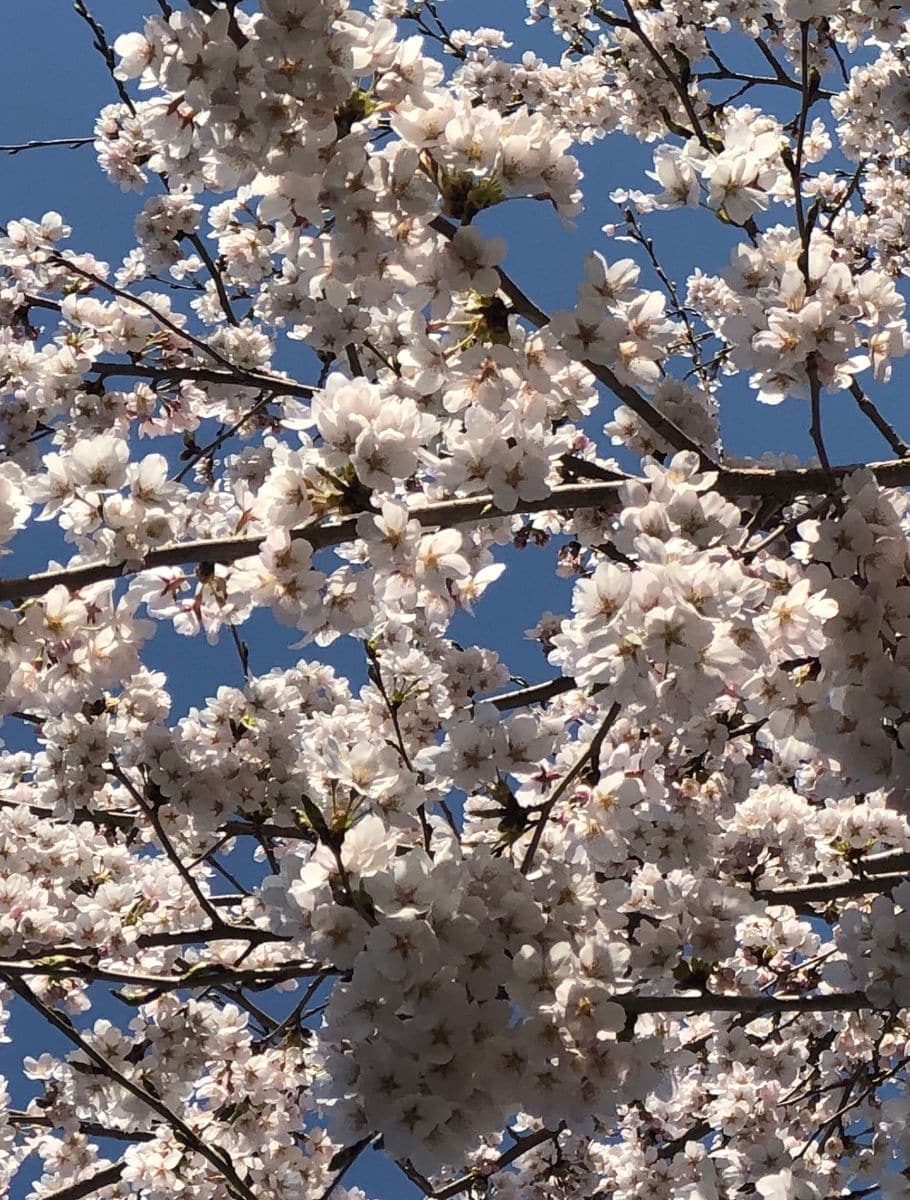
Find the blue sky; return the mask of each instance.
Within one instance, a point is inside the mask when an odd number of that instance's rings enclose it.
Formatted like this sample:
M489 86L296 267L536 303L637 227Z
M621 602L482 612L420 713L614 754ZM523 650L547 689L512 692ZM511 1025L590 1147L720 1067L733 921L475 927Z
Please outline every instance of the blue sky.
M90 134L97 111L116 97L104 65L91 46L91 34L70 7L57 0L7 0L0 52L0 143ZM587 208L574 230L565 230L549 205L515 202L482 214L477 225L486 232L504 234L509 244L508 269L536 301L549 310L572 305L585 252L597 248L610 259L638 255L630 245L610 242L600 227L619 216L608 196L613 187L645 187L650 149L616 137L581 150ZM77 150L45 149L0 158L0 222L57 209L74 229L70 245L116 263L132 245L132 222L142 199L109 183L97 167L91 147ZM523 633L545 609L566 611L571 587L553 575L554 548L508 553L510 572L477 606L475 619L459 618L452 631L457 639L498 648L511 668L533 682L553 674L536 648L524 642ZM736 454L785 449L805 457L811 452L806 405L791 399L775 410L759 405L741 380L726 385L721 395L721 420L728 444ZM240 683L237 659L229 643L213 648L203 639L178 638L162 626L147 653L149 665L167 671L178 714L214 693L219 683ZM724 265L735 236L705 215L681 211L652 217L647 225L670 275L681 282L694 266L713 271ZM477 0L451 0L441 8L454 26L470 27L501 19L515 43L511 56L530 46L555 62L563 46L542 27L526 28L524 0L500 0L494 8ZM887 450L856 413L852 399L847 395L824 398L825 431L833 462L889 457ZM299 653L287 648L297 637L260 612L245 632L255 673L295 661ZM17 1045L0 1047L0 1066L14 1085L22 1053L36 1054L55 1043L39 1023L18 1013L10 1028ZM91 8L111 35L141 26L142 17L155 7L150 0L95 0ZM16 556L3 562L4 571L15 574L42 566L57 548L38 526L16 542ZM397 1172L374 1159L358 1176L369 1193L406 1196L414 1191ZM356 681L364 679L362 649L348 642L321 654ZM902 387L897 383L881 403L885 413L899 422ZM590 429L597 432L613 411L607 402ZM11 745L20 737L12 728L2 731ZM13 1200L25 1194L24 1182L14 1192Z

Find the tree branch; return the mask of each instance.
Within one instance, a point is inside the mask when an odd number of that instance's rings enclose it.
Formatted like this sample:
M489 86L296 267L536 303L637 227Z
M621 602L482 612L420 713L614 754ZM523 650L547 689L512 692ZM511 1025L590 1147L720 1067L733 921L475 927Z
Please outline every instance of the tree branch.
M200 563L225 564L257 555L268 530L254 536L208 539L178 543L153 550L136 564L99 562L50 571L16 579L0 579L0 600L23 599L42 595L60 582L73 590L99 583L123 578L160 567ZM514 509L504 510L495 506L492 496L484 495L440 502L413 509L409 515L424 527L444 527L493 521L521 513L544 511L556 507L597 507L612 502L619 485L615 483L558 486L544 499L518 502ZM306 540L316 551L357 539L358 513L332 523L314 523L291 530L291 539Z
M24 577L0 579L0 601L18 601L42 595L60 583L73 590L163 567L203 562L225 564L256 555L268 531L255 536L188 541L154 549L136 563L96 562L37 573ZM893 487L910 484L910 459L822 468L775 469L721 469L714 489L728 498L767 496L784 500L831 490L832 482L858 470L870 470L882 486ZM611 504L621 483L612 481L599 483L558 485L544 499L520 500L509 511L497 507L489 494L441 501L411 510L410 516L426 528L481 523L539 511L602 507ZM355 540L359 513L331 523L314 523L290 530L291 539L307 540L315 551Z
M104 60L107 68L121 101L131 114L135 115L135 106L123 82L115 76L116 59L112 48L108 40L104 29L87 7L84 0L74 0L73 7L78 16L82 18L89 27L94 36L94 46Z
M104 363L94 363L91 370L100 379L116 376L143 378L163 382L186 380L192 382L204 382L232 386L240 385L262 390L268 390L275 395L287 395L307 399L312 398L318 388L264 373L250 371L228 364L228 369L221 371L211 368L189 366L169 367L159 367L134 363Z
M910 447L886 419L882 415L876 406L866 395L859 383L854 378L849 389L862 413L870 420L898 457L905 457L910 456Z
M202 238L198 233L184 235L199 255L206 267L215 287L221 309L229 323L235 327L240 324L234 312L226 289L223 277Z
M156 1096L121 1072L90 1044L61 1013L38 998L24 982L7 971L0 971L0 975L15 994L42 1016L93 1062L104 1074L162 1118L172 1129L185 1146L207 1160L224 1179L228 1190L237 1200L257 1200L255 1194L237 1173L227 1152L198 1136L177 1114L173 1112Z
M137 971L117 972L74 958L60 957L59 961L54 961L55 955L30 960L0 959L0 974L20 980L29 978L72 979L87 982L103 982L131 988L148 988L154 996L176 991L225 986L230 987L248 987L258 991L279 984L306 978L324 978L336 972L334 967L302 961L290 962L277 967L239 968L217 964L201 964L180 975L161 975L143 974ZM150 997L145 995L139 1003L146 1003Z
M144 1130L126 1130L93 1121L78 1119L79 1132L88 1137L97 1137L138 1142L154 1141L157 1135L153 1132ZM61 1128L61 1122L42 1114L32 1114L23 1111L13 1110L4 1114L11 1125L19 1126L54 1129Z
M545 825L556 804L591 761L596 762L604 738L620 713L620 705L614 701L596 732L577 761L558 784L552 794L541 807L538 817L535 823L531 840L521 865L521 873L527 875L532 866L535 855L540 843Z
M44 139L36 139L17 144L0 145L0 153L6 153L12 156L24 151L38 148L61 147L77 148L93 143L95 139L93 136L84 136Z
M508 711L515 708L528 706L539 703L544 703L550 699L574 689L578 686L572 677L557 677L556 679L530 686L492 698L486 702L490 703L499 711Z
M78 1200L104 1188L110 1187L118 1183L127 1164L123 1160L96 1171L93 1175L50 1193L43 1193L41 1200Z
M608 367L585 360L581 364L660 436L677 450L687 450L696 454L705 467L716 470L717 466L699 445L660 412L634 388L621 382ZM500 289L511 302L516 313L538 328L549 325L550 317L533 302L509 276L505 271L497 267ZM431 227L451 240L458 228L443 217L439 215L430 222Z
M867 997L863 991L846 993L830 993L806 996L785 996L712 994L656 996L625 994L612 995L611 1000L623 1007L627 1014L667 1013L692 1014L715 1012L730 1012L758 1017L788 1012L807 1013L860 1011L865 1009L887 1011L889 1006L876 1006Z

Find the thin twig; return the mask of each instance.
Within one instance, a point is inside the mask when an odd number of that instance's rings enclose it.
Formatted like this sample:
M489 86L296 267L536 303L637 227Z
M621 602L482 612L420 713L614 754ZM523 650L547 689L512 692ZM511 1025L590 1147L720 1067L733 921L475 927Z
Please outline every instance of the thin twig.
M138 307L147 313L162 326L182 341L186 341L227 369L233 370L233 364L218 350L181 327L157 309L154 304L123 289L79 266L63 255L55 253L48 256L48 261L74 273L102 290Z
M67 1018L36 996L24 981L5 971L0 971L0 975L15 994L42 1016L93 1062L110 1079L161 1117L171 1128L184 1145L206 1159L224 1178L228 1191L239 1200L258 1200L249 1185L242 1180L233 1167L230 1155L208 1139L204 1140L177 1114L172 1111L154 1094L131 1079L113 1065L82 1036Z
M630 27L646 49L662 73L676 93L692 127L693 134L704 149L711 152L712 146L695 111L686 83L674 73L643 29L636 13L628 0L623 1Z
M615 701L611 706L598 729L580 757L559 783L552 794L541 807L538 818L535 823L531 840L521 865L521 873L525 875L531 870L536 852L540 844L545 826L556 804L587 766L599 753L604 738L620 713L620 705Z
M332 1158L330 1166L337 1166L337 1171L327 1188L323 1191L321 1200L328 1200L345 1176L354 1165L363 1152L373 1141L375 1135L370 1134L348 1147L336 1153Z
M234 624L228 624L229 631L240 661L241 670L245 680L249 681L250 676L249 655L249 646L245 641L241 640Z
M35 139L23 143L8 145L0 145L0 153L6 153L10 155L15 155L27 150L52 147L60 147L77 148L94 143L94 136L78 136L67 138Z
M485 1167L484 1174L490 1175L505 1169L525 1154L549 1141L555 1142L566 1126L562 1124L555 1130L544 1128L518 1137L514 1145L500 1155L493 1164ZM436 1190L431 1190L426 1193L430 1200L448 1200L466 1190L479 1181L477 1172L473 1171L464 1175Z
M207 459L212 463L216 452L224 443L272 402L275 395L270 391L261 394L253 406L241 415L235 422L221 430L217 436L206 445L192 452L187 462L174 476L174 482L181 482L192 469L201 461Z
M204 263L216 289L220 306L230 324L237 327L240 323L234 312L227 292L222 274L212 257L202 237L197 233L183 235L192 245Z
M157 1133L145 1130L134 1130L120 1129L112 1125L86 1120L78 1119L79 1132L88 1137L99 1137L136 1142L146 1142L155 1140ZM62 1122L43 1114L32 1114L24 1111L12 1110L5 1113L5 1118L9 1123L18 1127L27 1127L55 1129L62 1127ZM67 1117L67 1124L73 1118Z
M717 470L717 466L704 450L670 420L662 414L634 388L624 383L606 366L585 360L583 366L602 383L624 404L631 409L661 437L677 450L685 450L695 453L706 469ZM550 317L533 302L503 269L497 267L499 289L508 298L517 314L523 317L538 329L549 324ZM455 234L458 228L440 215L429 222L432 228L450 240Z
M395 743L405 769L416 776L421 785L425 782L422 775L414 769L410 756L405 745L398 715L400 704L389 696L383 679L379 655L368 639L364 644L370 664L369 677L379 691L387 710L395 735ZM420 822L425 852L430 853L432 833L426 815L425 804L421 803L418 807L417 811Z

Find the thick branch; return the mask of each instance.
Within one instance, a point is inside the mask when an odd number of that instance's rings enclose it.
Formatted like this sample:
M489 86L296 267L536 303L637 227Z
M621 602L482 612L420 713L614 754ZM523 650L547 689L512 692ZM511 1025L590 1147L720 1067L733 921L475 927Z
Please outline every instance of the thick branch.
M268 531L253 536L189 541L155 549L135 564L99 562L12 579L0 580L0 600L20 600L41 595L60 583L74 590L161 567L200 563L225 564L256 555ZM497 507L489 495L444 501L413 510L410 515L424 527L444 527L498 520L520 513L543 511L554 508L572 509L596 507L613 503L619 483L597 483L582 485L562 485L542 499L518 502L514 509L504 510ZM313 523L290 531L292 539L307 540L315 551L356 540L359 513L330 524Z
M550 699L574 689L578 686L575 680L570 677L558 677L556 679L533 685L492 698L488 702L500 711L506 711L539 703L544 703Z
M202 563L225 564L256 555L267 531L255 536L188 541L157 548L135 564L96 562L9 579L0 579L0 601L18 601L42 595L60 583L73 590L162 567ZM803 495L829 492L835 480L863 468L872 472L882 486L895 487L910 484L910 460L892 460L884 462L850 464L831 468L805 468L782 470L754 469L722 469L714 488L728 498L764 496L787 500ZM611 480L598 483L559 485L542 499L520 500L509 511L497 507L490 495L441 501L413 510L410 515L425 528L441 528L499 520L515 515L551 510L570 512L579 508L596 508L613 504L620 484ZM356 525L361 514L354 514L333 523L312 524L291 530L291 539L307 540L315 551L357 539Z
M755 897L772 905L788 905L797 906L802 904L823 903L847 898L886 893L907 880L906 872L879 875L872 878L857 878L828 883L822 882L798 886L777 888L769 891L756 890Z

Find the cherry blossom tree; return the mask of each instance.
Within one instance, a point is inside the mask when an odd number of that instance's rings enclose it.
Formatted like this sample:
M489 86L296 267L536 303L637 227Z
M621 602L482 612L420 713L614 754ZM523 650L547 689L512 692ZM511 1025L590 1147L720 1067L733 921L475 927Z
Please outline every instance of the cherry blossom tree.
M91 143L106 176L142 197L133 250L118 265L99 260L58 212L7 220L0 233L0 711L16 738L0 755L0 1028L42 1021L50 1050L17 1053L23 1077L0 1087L0 1185L11 1191L39 1161L35 1199L358 1200L357 1170L376 1153L400 1172L398 1194L507 1200L910 1197L910 498L910 447L884 412L893 363L910 349L905 307L910 241L910 5L879 0L501 0L503 30L459 28L459 0L151 0L143 28L114 38L80 0L74 6L112 78L92 137L23 142L9 151ZM607 137L645 145L654 169L616 182L600 244L570 271L575 307L543 311L528 254L498 233L518 205L536 204L558 230L590 205L578 155L609 152ZM518 679L480 621L468 647L452 631L477 602L508 604L509 563L523 553L540 573L571 581L571 610L538 614L539 678ZM182 714L146 651L163 631L228 647L234 679ZM734 401L801 411L814 457L731 451L720 434ZM723 268L674 281L651 240L673 208L732 246ZM825 439L847 403L885 446L878 461L837 461ZM290 629L304 656L289 670L257 654L249 623L259 608ZM59 561L25 574L16 556L54 531ZM521 20L549 34L549 58L517 44ZM356 647L363 675L344 676L335 645Z

